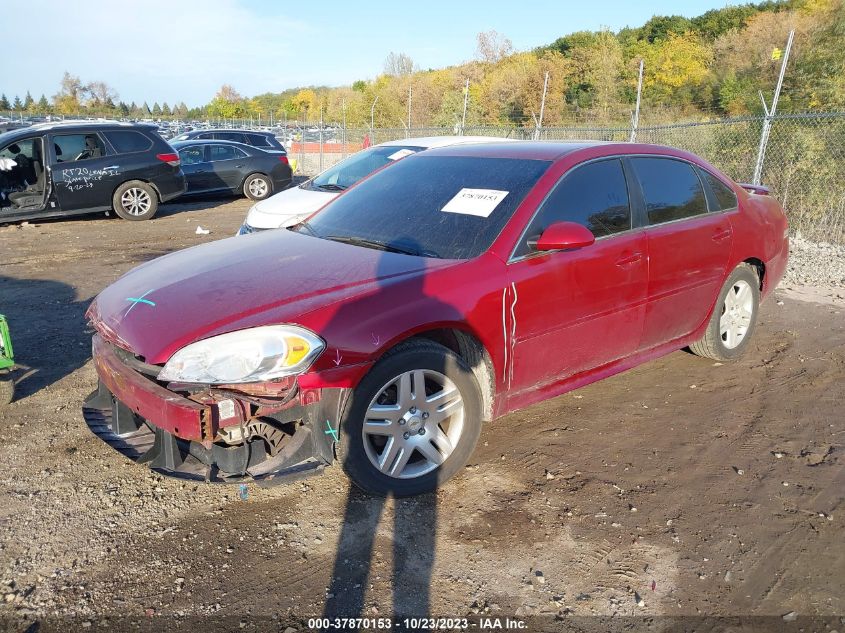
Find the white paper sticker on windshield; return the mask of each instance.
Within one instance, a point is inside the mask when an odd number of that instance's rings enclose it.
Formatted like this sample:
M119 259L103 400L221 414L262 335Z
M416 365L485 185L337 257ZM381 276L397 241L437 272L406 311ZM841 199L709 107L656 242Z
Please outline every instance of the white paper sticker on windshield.
M405 157L412 154L417 153L413 150L407 149L401 149L386 157L390 160L395 161Z
M442 209L443 212L467 214L487 218L503 199L507 196L509 192L496 190L463 188Z

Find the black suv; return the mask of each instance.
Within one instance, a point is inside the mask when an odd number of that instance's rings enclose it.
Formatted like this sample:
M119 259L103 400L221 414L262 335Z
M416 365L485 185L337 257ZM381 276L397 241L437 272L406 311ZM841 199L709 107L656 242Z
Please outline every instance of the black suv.
M41 124L0 134L0 222L114 210L120 217L130 220L145 220L154 216L159 204L181 195L187 188L178 153L158 135L154 126L113 122L63 122Z
M208 129L206 130L194 130L175 136L171 141L181 141L199 139L224 140L237 142L267 150L278 150L285 151L282 145L273 133L248 130L224 129Z

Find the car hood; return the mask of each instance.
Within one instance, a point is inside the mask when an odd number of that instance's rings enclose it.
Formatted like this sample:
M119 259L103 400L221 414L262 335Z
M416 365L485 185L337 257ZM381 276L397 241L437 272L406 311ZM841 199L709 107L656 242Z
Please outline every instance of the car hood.
M257 203L250 209L246 221L249 226L259 229L270 229L293 225L309 216L339 194L334 192L315 191L298 187L294 187L276 194L265 200Z
M176 252L144 264L129 272L99 294L87 314L94 327L108 340L155 364L164 363L180 348L197 340L239 329L277 323L297 323L305 314L346 299L374 291L388 280L409 278L457 263L453 260L437 260L392 253L324 240L284 230L226 239Z

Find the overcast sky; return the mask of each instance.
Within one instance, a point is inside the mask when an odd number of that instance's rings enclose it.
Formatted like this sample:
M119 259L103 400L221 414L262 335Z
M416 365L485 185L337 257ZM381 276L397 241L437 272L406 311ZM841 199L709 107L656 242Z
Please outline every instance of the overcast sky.
M146 0L137 3L112 0L29 0L21 6L1 12L6 52L0 56L0 90L11 99L30 90L36 101L43 92L49 99L57 90L65 69L85 81L103 80L115 88L123 101L180 102L193 106L207 103L222 83L229 83L246 96L304 85L340 85L374 77L382 71L384 60L390 51L407 53L423 69L454 65L474 57L477 32L494 29L510 38L517 50L531 49L575 30L638 26L654 14L678 14L693 16L726 4L723 0L591 0L532 0L525 2L440 0L355 3L326 0L319 2L287 2L268 0Z

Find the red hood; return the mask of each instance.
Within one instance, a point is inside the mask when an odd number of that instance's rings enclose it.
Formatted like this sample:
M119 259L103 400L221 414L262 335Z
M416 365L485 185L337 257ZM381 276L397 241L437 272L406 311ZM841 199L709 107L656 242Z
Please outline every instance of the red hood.
M108 339L153 363L165 363L175 351L194 341L230 331L275 323L296 323L303 315L336 302L370 291L386 279L419 275L457 262L401 255L324 240L281 230L222 240L173 253L136 267L100 293L89 311L89 317L97 330Z

